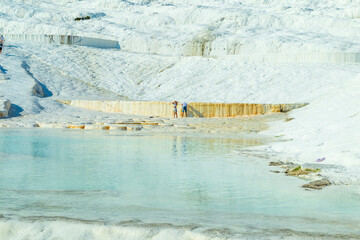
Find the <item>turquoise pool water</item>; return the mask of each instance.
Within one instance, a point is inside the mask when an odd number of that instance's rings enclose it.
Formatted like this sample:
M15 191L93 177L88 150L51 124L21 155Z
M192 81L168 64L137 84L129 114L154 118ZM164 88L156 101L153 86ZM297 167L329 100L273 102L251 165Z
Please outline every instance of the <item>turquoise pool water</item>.
M246 148L257 143L253 140L244 140L170 136L143 136L123 135L102 131L84 131L29 129L0 129L0 239L250 239L303 238L335 239L360 238L360 196L358 186L333 186L320 191L306 191L300 187L306 181L269 172L267 159L241 154Z

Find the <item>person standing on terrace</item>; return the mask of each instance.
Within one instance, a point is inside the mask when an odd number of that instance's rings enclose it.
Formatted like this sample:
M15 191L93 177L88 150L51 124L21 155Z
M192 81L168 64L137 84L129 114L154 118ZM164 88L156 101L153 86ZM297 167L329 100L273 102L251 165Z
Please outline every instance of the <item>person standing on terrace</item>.
M173 106L173 116L174 118L178 118L177 110L177 106L178 102L176 101L174 101L172 102Z
M187 104L188 103L184 102L180 105L182 105L181 113L181 117L184 117L184 114L186 118L188 116L187 111Z

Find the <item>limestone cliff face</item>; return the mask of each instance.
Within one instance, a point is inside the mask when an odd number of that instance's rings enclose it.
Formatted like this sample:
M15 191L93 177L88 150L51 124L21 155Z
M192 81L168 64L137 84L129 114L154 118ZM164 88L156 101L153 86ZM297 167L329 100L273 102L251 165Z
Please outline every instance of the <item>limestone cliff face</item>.
M188 117L204 117L208 118L213 117L232 117L254 115L259 115L277 112L286 112L296 108L305 106L307 104L277 104L233 103L215 103L191 102L188 105ZM110 101L88 100L60 100L60 102L73 106L92 110L96 110L106 112L115 112L127 114L168 117L172 117L172 104L169 102L156 102L134 101ZM179 115L181 111L181 106L179 103L178 108Z

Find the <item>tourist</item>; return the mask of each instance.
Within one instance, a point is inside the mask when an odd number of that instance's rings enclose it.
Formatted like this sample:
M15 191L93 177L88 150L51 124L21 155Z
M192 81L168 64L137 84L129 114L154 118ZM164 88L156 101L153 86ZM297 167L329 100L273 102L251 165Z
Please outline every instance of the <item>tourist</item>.
M181 104L182 106L181 118L182 117L184 116L184 113L186 118L187 116L187 104L188 103L184 102Z
M177 106L178 102L176 101L174 101L172 102L173 106L173 116L174 118L178 118L177 110Z
M0 55L2 52L3 44L5 40L2 34L0 37Z

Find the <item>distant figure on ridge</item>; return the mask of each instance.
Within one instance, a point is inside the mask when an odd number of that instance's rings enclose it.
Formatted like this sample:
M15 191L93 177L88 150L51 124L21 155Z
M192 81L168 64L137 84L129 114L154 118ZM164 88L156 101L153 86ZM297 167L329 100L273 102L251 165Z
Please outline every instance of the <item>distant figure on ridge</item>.
M187 104L188 103L184 102L180 105L182 105L181 117L183 117L185 114L185 117L189 116L187 114Z
M2 52L3 44L5 40L2 34L0 37L0 55Z
M178 102L176 101L174 101L172 102L173 106L173 116L174 118L178 118L177 110L177 106Z

